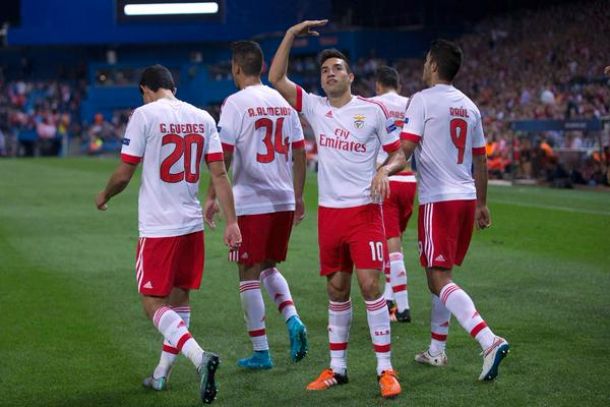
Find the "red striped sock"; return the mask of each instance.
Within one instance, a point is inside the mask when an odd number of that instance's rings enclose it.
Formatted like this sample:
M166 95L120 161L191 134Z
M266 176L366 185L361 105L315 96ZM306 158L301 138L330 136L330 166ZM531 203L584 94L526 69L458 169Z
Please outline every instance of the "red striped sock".
M344 302L339 302L329 301L329 313L328 331L330 355L331 359L330 366L335 373L341 374L345 374L347 367L347 350L349 339L349 334L353 317L351 300Z
M265 327L265 307L260 287L260 282L257 280L240 281L240 295L242 307L246 322L248 332L254 351L268 350L269 348Z
M457 285L453 283L449 283L442 288L439 296L441 301L445 306L456 318L460 324L472 337L476 339L484 350L488 348L493 343L495 336L484 320L478 313L472 300L465 291L464 291Z
M384 371L392 369L391 358L391 334L389 313L386 304L385 300L382 296L377 299L372 301L365 301L367 310L367 319L373 346L377 360L377 374L380 375Z
M261 272L260 279L269 295L274 301L280 312L286 321L295 315L298 315L287 281L276 267L266 269Z

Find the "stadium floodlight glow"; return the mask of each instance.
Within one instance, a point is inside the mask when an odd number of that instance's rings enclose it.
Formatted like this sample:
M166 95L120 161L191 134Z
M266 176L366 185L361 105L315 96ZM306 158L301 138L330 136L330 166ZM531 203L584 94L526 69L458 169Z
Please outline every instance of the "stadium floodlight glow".
M128 4L124 6L124 12L126 16L142 16L165 15L186 15L209 14L218 14L219 6L217 2L198 2L196 3L159 3L137 4Z

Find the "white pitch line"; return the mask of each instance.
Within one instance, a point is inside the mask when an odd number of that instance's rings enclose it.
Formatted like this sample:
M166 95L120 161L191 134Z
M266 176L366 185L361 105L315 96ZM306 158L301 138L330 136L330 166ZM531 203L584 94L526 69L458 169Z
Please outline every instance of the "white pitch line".
M561 211L573 213L579 213L596 215L605 216L610 216L610 212L585 209L580 209L567 207L548 205L537 204L517 202L511 201L500 200L496 200L492 199L491 202L495 203L525 207L535 208L542 209L547 209Z

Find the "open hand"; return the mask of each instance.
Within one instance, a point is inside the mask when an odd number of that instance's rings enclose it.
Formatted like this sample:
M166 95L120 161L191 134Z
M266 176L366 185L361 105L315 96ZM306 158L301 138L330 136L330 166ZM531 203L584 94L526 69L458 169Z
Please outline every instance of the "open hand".
M325 19L323 20L306 20L289 28L288 32L292 33L295 37L308 35L315 36L320 36L319 32L311 29L313 28L320 27L326 25L329 20Z

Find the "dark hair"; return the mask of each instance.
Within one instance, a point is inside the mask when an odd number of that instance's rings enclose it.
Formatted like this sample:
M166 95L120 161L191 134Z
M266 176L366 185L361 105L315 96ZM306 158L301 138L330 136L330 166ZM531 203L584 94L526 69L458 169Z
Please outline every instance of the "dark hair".
M400 81L399 78L399 74L397 70L391 67L387 66L382 66L377 69L375 79L378 83L385 87L394 89L398 89Z
M259 44L253 41L238 41L231 44L232 52L233 53L232 57L236 64L237 64L246 76L260 76L262 71L263 63L263 53Z
M140 82L140 86L145 86L154 92L158 91L160 88L169 90L174 91L176 87L175 88L175 83L171 73L167 68L159 64L147 67L142 73Z
M349 61L345 54L336 49L332 48L330 49L326 49L320 52L318 56L318 62L321 67L327 59L333 58L337 58L341 59L345 62L346 68L348 73L353 73L349 65Z
M439 78L448 81L452 81L457 74L460 68L463 56L463 53L461 49L456 43L442 39L438 39L433 41L432 41L429 52L431 58L437 65Z

